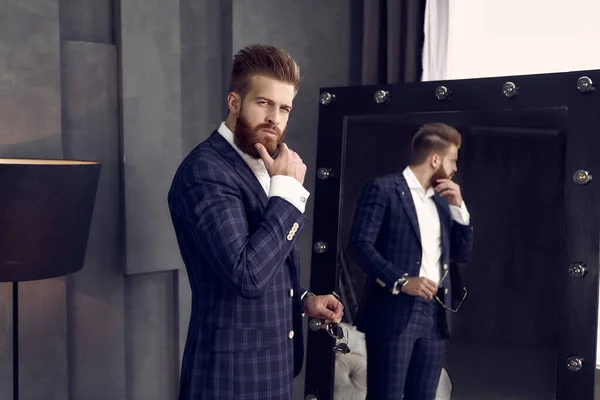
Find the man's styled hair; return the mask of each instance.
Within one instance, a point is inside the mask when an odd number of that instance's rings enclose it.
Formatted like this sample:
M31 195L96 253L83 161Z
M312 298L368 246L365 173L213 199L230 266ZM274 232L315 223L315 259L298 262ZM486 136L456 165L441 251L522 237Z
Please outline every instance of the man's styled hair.
M450 145L454 145L459 149L461 146L461 134L454 128L443 123L427 123L420 127L412 139L411 156L411 164L416 165L425 162L430 155L435 152L444 152Z
M257 44L253 44L245 47L234 55L229 91L238 93L243 98L249 90L249 83L251 78L256 75L260 75L293 85L298 93L300 78L300 73L299 68L292 56L282 49L269 45Z

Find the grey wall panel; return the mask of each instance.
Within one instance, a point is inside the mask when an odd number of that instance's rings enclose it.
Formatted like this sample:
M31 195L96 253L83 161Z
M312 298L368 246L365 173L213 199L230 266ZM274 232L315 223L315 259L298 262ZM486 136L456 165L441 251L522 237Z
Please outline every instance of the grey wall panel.
M177 321L175 310L177 305L176 295L177 279L177 271L167 271L148 274L139 274L126 276L126 320L127 400L160 400L177 398L178 380Z
M57 0L29 0L25 6L21 2L11 1L2 5L0 13L0 145L32 142L60 135L60 66L58 8Z
M0 157L34 157L61 158L60 73L59 28L58 1L30 0L25 4L16 1L4 2L0 11ZM64 399L67 395L66 321L65 302L65 284L63 279L51 279L20 284L19 314L20 320L20 391L23 399ZM3 283L0 287L1 310L0 315L0 395L10 395L12 391L12 300L11 285Z
M65 278L55 278L46 280L23 283L19 285L19 322L20 388L20 395L22 399L33 399L64 400L68 397L67 342L66 297L66 287Z
M187 335L190 318L192 298L191 289L187 272L185 268L181 268L178 272L177 277L178 280L177 285L177 301L176 308L177 306L178 330L178 352L179 356L177 369L180 370Z
M125 203L126 249L126 272L130 274L177 269L182 266L166 202L168 190L177 167L182 158L181 136L180 59L179 5L178 0L121 0L121 38L122 114Z
M117 63L116 46L77 42L63 42L63 134L64 154L66 158L93 160L101 162L102 167L84 266L82 270L68 278L67 301L69 336L69 387L71 400L120 400L125 398L125 378L124 285L119 254L120 225L119 216L119 153Z
M61 158L62 154L62 136L59 134L55 134L42 139L40 139L18 143L2 144L0 141L0 157L25 158ZM6 119L0 121L8 121ZM35 114L32 109L32 114ZM58 98L56 101L60 101Z
M223 57L229 59L231 44L225 47L230 51L224 51L224 44L230 37L226 32L228 27L231 31L231 15L227 18L223 18L223 4L232 0L217 1L211 0L198 1L194 0L181 0L180 4L181 26L181 78L183 83L181 95L182 117L182 147L185 154L207 137L215 130L223 119L226 95L223 91L223 81L227 78L229 71L223 69Z
M0 399L10 399L12 395L12 328L11 324L12 320L12 283L0 283Z
M294 109L290 118L286 140L289 146L300 154L307 166L305 186L311 193L314 200L314 185L316 169L316 154L319 88L325 86L345 86L350 84L351 73L350 68L351 47L350 38L351 9L349 0L333 0L327 1L313 0L283 2L276 0L233 0L233 52L248 44L255 43L264 43L279 46L291 53L298 63L303 77L299 93L294 101ZM312 231L310 224L298 241L302 261L301 281L307 288L310 280L310 270ZM304 373L295 380L295 398L303 399ZM313 202L307 204L306 215L312 220Z
M231 0L216 1L212 0L180 0L181 62L182 145L182 156L186 154L215 130L223 119L227 94L224 90L229 73L226 67L231 60L231 25L232 21ZM191 309L191 291L186 270L182 267L179 272L177 294L178 292L179 349L180 363L185 344Z
M60 10L60 22L61 30L60 35L62 40L79 41L107 44L115 44L114 25L114 0L59 0Z

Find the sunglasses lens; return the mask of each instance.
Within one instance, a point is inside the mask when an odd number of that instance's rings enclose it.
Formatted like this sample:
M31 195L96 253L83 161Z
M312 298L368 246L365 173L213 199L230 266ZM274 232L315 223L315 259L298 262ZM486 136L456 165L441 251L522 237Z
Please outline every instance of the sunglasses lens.
M341 339L344 337L343 330L338 324L329 324L327 328L328 333L332 336L337 339Z
M334 353L339 354L347 354L351 351L350 350L346 343L340 343L333 347L333 349Z

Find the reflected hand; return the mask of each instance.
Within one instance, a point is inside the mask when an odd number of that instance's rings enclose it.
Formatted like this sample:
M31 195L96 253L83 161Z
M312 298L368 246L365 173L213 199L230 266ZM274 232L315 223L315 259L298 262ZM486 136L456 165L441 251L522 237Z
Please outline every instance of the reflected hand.
M303 303L303 312L313 318L319 319L324 321L324 324L335 323L339 323L343 315L343 311L344 307L340 301L332 295L323 295L319 296L311 296L305 299Z
M408 295L421 297L425 300L432 300L438 289L436 284L428 278L422 277L412 277L407 279L407 283L401 288L401 292Z
M454 206L461 207L463 202L460 186L451 180L449 179L437 179L437 184L434 189L441 195L439 196L447 197L449 204Z

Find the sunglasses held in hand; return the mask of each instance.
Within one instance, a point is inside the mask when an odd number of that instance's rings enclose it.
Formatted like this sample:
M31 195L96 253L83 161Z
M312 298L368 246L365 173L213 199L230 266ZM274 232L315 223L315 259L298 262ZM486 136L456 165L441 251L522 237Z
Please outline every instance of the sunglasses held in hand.
M350 350L347 344L347 334L348 333L344 334L344 329L337 323L330 323L325 325L325 329L328 334L335 339L339 341L333 348L333 352L337 354L348 354ZM321 330L323 325L324 325L324 321L317 319L311 319L309 326L311 330L316 331ZM340 303L340 298L337 293L333 292L332 294Z

